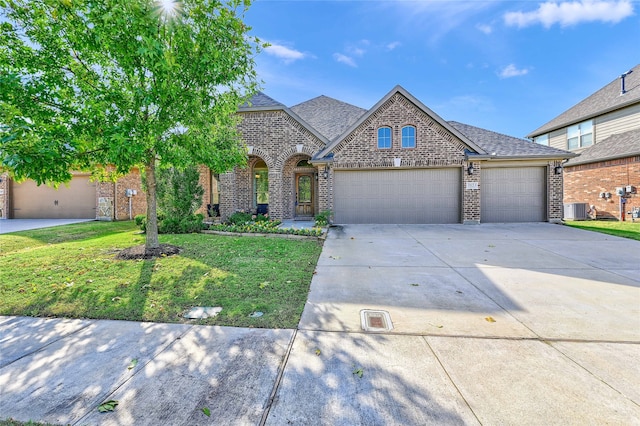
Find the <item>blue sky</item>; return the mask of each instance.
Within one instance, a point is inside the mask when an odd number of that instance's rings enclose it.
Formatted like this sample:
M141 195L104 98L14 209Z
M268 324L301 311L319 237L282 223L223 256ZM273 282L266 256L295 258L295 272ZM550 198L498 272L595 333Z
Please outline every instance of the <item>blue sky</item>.
M514 1L332 1L256 0L245 15L245 22L252 27L252 34L272 45L256 57L257 70L266 94L290 107L320 95L325 95L369 109L398 83L442 117L518 137L523 137L614 79L640 62L640 2L626 0Z

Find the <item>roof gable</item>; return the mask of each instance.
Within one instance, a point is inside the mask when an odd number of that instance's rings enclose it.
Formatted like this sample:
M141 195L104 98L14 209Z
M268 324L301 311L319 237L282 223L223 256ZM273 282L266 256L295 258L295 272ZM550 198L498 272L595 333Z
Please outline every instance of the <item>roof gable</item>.
M491 158L499 158L503 159L514 158L570 158L576 155L567 151L535 143L528 140L514 137L473 126L453 121L448 123L473 141L489 154Z
M339 136L332 140L330 144L316 156L317 159L329 156L330 153L344 141L349 139L350 135L355 132L358 128L375 114L389 101L397 94L403 97L449 133L457 138L471 151L481 154L486 154L486 152L467 137L451 126L443 119L417 99L402 87L398 85L394 88L356 121L351 125Z
M632 156L640 155L640 128L612 135L600 142L586 149L577 157L567 162L566 166L572 166L622 158Z
M633 72L627 75L625 79L625 94L621 95L621 85L619 77L577 104L529 134L527 137L533 137L589 119L633 104L640 103L640 64L631 69Z
M325 136L328 140L332 140L340 135L353 123L366 112L366 110L356 106L322 95L289 108L295 113L316 129L320 133Z

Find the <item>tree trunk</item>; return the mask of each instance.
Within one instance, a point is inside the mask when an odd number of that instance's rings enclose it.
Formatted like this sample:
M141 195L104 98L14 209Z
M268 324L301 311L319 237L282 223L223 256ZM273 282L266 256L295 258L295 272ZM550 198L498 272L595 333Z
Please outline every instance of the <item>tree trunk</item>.
M145 248L147 251L159 248L157 211L156 190L155 155L150 158L145 166L146 186L147 213L146 217L147 221L146 228L146 239Z

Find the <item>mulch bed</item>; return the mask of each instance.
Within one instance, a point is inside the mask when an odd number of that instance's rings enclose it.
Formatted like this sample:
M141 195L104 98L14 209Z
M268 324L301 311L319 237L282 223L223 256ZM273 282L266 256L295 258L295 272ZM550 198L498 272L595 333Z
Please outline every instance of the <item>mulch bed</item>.
M116 258L120 260L154 259L161 257L174 255L180 253L181 249L180 247L168 244L160 244L160 247L147 250L145 245L141 245L128 248L121 251L117 254Z

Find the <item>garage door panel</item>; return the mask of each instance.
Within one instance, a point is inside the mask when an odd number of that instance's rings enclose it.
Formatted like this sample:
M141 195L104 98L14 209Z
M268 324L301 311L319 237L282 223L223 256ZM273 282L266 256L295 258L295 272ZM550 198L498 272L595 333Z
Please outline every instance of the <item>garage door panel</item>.
M460 168L444 169L341 171L336 171L334 175L335 181L334 190L335 209L334 219L338 223L460 223Z
M494 222L540 222L546 220L546 167L524 167L522 168L511 168L483 169L481 187L481 222L489 223Z
M11 182L11 203L12 217L16 219L66 218L71 219L92 219L96 217L96 184L90 181L88 176L75 176L68 185L62 184L57 189L44 185L38 186L35 181L30 180L20 183Z

